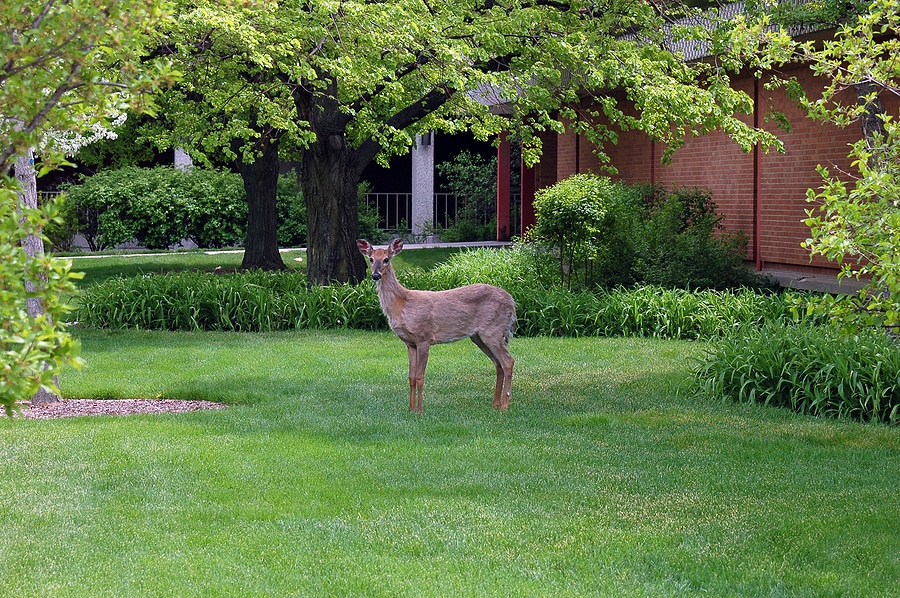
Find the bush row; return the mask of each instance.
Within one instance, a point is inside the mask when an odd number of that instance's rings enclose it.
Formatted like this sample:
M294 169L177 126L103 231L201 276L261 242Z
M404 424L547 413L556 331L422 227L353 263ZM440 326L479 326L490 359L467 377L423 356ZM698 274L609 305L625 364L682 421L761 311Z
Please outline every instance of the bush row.
M298 272L258 272L236 275L219 275L195 272L187 272L111 279L84 289L79 298L76 320L91 327L184 330L262 331L302 328L338 328L387 329L373 283L308 287L305 275ZM692 292L648 286L599 292L575 292L559 287L532 287L507 285L516 300L518 316L517 334L525 336L545 335L564 336L650 336L663 338L698 339L727 335L743 322L790 321L790 303L780 296L758 294L747 290L723 292L711 291ZM442 288L455 285L437 284L424 287L417 285L428 278L430 274L417 271L401 277L408 286L419 288Z
M699 390L708 395L742 402L784 407L807 415L845 418L894 424L900 423L900 348L895 340L882 332L870 330L851 335L844 334L835 327L801 323L796 326L786 327L768 324L758 329L748 328L741 334L720 340L712 346L696 369L695 376Z
M821 313L803 308L810 295L761 293L748 290L696 291L645 285L596 291L572 291L546 280L554 278L553 266L546 268L546 259L528 246L518 246L511 251L477 250L459 253L432 270L412 269L397 274L409 288L443 289L482 281L509 289L517 302L518 336L639 336L678 339L714 339L694 373L698 391L709 396L781 406L811 415L846 417L867 421L900 423L900 349L894 340L877 331L848 336L829 326ZM388 329L381 312L374 283L309 288L304 272L292 271L219 275L189 272L110 279L82 290L75 316L82 324L94 327L177 330L263 331L308 328Z
M304 272L269 272L257 271L234 275L219 275L201 272L185 272L113 278L87 288L80 293L75 318L80 324L100 328L122 329L129 328L176 331L206 330L213 331L266 331L308 328L350 328L373 329L386 327L373 285L341 285L309 287Z
M66 196L65 223L47 231L56 251L69 250L74 234L81 233L85 237L91 250L99 250L134 241L143 246L153 249L168 248L188 238L201 248L210 248L242 245L246 239L247 207L246 193L240 175L222 170L213 170L196 167L183 171L170 166L151 168L128 167L100 172L75 184L62 186ZM279 228L279 242L284 246L299 246L306 241L305 205L295 175L286 174L279 177L277 193Z

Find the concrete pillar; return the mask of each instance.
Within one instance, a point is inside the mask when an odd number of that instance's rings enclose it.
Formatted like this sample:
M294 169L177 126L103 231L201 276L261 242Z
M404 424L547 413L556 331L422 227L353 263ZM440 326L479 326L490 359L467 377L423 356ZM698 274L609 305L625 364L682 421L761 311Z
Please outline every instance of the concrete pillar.
M434 213L434 133L430 132L416 137L416 146L412 152L412 188L411 227L413 235L424 235L426 222L433 224Z
M182 148L178 147L174 151L174 167L184 171L193 166L191 158Z

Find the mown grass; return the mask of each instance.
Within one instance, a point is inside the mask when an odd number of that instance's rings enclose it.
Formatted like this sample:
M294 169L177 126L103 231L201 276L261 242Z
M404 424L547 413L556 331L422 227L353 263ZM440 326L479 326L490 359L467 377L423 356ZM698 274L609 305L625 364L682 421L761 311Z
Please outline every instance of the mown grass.
M211 272L218 267L231 271L240 267L243 259L243 253L239 251L195 251L158 252L136 252L132 254L103 254L71 255L66 258L72 260L72 271L81 272L85 275L77 284L82 287L98 283L113 277L131 277L145 274L190 271ZM459 248L429 248L406 252L397 257L397 268L401 270L414 267L428 269L460 250ZM289 270L306 269L305 250L282 250L282 258Z
M517 359L510 411L501 414L490 408L493 366L470 342L435 347L429 362L424 416L411 415L406 408L406 353L392 332L308 331L257 334L81 331L86 368L61 375L62 392L71 397L163 397L220 400L232 405L226 410L176 415L0 421L0 450L3 460L0 523L0 594L7 596L266 596L309 595L431 596L699 595L892 596L900 578L900 502L900 429L816 419L758 406L697 400L690 395L689 363L701 355L705 344L651 339L515 338L510 348Z

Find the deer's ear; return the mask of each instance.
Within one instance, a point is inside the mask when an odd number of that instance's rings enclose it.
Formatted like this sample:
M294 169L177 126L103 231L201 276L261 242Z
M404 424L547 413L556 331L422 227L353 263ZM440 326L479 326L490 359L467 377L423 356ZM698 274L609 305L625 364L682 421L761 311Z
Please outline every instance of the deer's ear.
M389 248L391 255L394 255L400 252L403 248L404 243L401 238L397 238L390 243Z
M357 239L357 245L359 250L363 255L370 256L373 250L373 246L366 240L362 239Z

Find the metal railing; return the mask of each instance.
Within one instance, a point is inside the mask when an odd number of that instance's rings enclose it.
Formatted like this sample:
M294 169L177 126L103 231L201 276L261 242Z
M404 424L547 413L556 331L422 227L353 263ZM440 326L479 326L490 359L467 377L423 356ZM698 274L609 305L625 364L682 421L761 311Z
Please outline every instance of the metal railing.
M379 228L384 230L405 233L411 232L412 213L412 193L367 193L366 198L367 207L376 209L379 215ZM459 213L460 197L450 193L434 193L432 216L430 222L433 227L448 228L456 223ZM512 235L520 235L519 226L520 222L521 198L520 194L516 193L511 195L511 217Z

